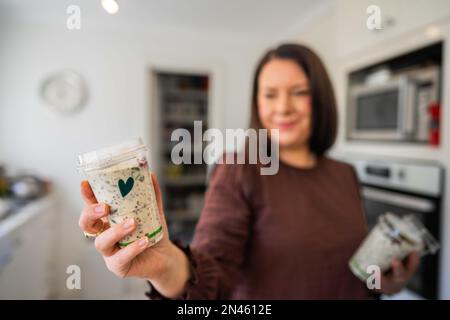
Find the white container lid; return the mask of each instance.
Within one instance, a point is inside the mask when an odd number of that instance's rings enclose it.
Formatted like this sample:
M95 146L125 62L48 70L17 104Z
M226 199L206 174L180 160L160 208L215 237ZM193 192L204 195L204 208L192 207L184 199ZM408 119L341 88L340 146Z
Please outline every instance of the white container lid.
M395 215L389 212L388 212L380 217L383 221L388 229L388 233L395 238L402 238L412 242L416 244L423 246L422 250L423 250L422 254L434 254L439 249L439 245L437 241L426 228L417 218L412 215L408 215L401 217Z
M78 156L78 168L86 170L96 169L109 166L120 161L128 159L136 154L141 151L146 151L147 149L141 138L137 138L133 139L130 139L114 145L85 153Z

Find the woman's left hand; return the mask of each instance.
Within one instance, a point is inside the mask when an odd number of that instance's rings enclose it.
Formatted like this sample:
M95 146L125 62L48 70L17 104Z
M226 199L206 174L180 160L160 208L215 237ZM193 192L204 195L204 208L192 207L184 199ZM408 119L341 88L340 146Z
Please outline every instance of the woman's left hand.
M415 273L419 265L420 260L420 256L417 252L413 252L407 257L403 261L397 260L392 261L392 268L381 276L381 293L389 295L395 294L402 290L406 285Z

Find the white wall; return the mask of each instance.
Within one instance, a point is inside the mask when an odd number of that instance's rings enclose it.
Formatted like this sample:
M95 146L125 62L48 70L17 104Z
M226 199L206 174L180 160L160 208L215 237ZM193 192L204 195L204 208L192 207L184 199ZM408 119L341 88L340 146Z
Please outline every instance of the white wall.
M152 136L156 131L149 127L151 102L149 72L151 67L168 66L195 66L214 71L215 96L214 101L216 110L223 110L221 115L213 125L220 128L246 126L248 121L251 72L263 46L255 40L226 37L205 33L191 33L179 30L158 30L106 28L92 24L77 31L70 31L65 28L65 23L47 25L41 21L37 23L21 20L3 19L0 25L0 163L4 162L10 171L28 170L46 176L53 181L61 205L58 214L61 219L59 234L61 253L57 275L57 297L115 298L130 290L130 283L117 279L106 270L101 259L94 251L93 246L84 239L77 225L78 217L83 205L79 192L79 182L84 177L76 171L76 154L131 137L142 136L149 143L154 142ZM89 86L89 101L81 112L69 116L56 113L45 105L39 97L39 85L46 75L65 69L72 69L84 76ZM71 264L81 265L83 290L77 292L65 290L65 268Z
M369 31L366 26L367 13L365 8L374 3L368 0L337 0L335 5L321 11L319 16L305 24L296 35L288 37L304 43L315 49L322 57L330 73L336 92L339 117L339 130L337 140L333 152L340 154L358 154L376 157L391 157L407 159L418 159L436 161L444 165L446 172L446 184L443 209L443 221L441 227L442 241L441 258L441 298L450 299L450 274L445 271L450 270L450 186L450 176L448 172L450 168L450 119L450 81L446 81L450 76L450 52L448 45L450 41L450 2L443 0L392 1L382 0L375 2L381 9L382 19L393 16L396 24L377 33ZM345 127L347 76L349 71L437 41L426 36L424 30L431 22L441 28L442 34L438 39L444 41L444 68L442 129L441 133L442 139L440 149L427 146L416 146L408 144L394 144L351 142L345 139Z

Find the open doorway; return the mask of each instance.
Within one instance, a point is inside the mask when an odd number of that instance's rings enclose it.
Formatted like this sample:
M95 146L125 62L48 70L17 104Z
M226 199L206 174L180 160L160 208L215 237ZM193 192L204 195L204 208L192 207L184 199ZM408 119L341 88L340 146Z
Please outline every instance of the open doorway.
M204 194L206 190L207 164L196 164L174 164L171 158L172 149L180 141L172 141L171 136L174 130L182 128L188 131L194 139L194 121L201 121L203 131L208 129L209 125L208 120L210 108L209 94L210 86L210 78L208 74L154 71L153 75L156 102L152 106L157 110L152 110L157 119L154 123L158 133L158 140L157 155L155 159L158 168L159 178L170 236L172 240L178 239L185 245L191 242L196 224L203 206ZM183 152L190 152L189 156L194 158L194 152L202 151L204 147L202 140L198 141L191 139L189 148L183 150Z

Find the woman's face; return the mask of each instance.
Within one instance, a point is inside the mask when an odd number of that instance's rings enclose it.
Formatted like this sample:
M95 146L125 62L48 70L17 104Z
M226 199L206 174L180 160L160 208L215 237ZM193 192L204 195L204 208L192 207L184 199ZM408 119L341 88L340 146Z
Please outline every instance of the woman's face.
M280 148L292 148L303 147L308 144L311 128L311 101L309 91L309 81L303 69L293 60L275 58L265 64L260 73L258 81L258 91L257 95L258 113L261 122L264 128L269 129L279 129L279 140Z

